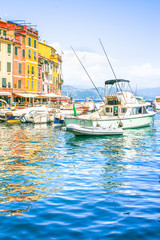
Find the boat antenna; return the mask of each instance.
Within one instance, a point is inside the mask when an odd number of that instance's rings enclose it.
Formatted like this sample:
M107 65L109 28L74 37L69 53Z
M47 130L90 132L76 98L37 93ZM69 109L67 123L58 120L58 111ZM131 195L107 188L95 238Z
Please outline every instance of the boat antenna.
M104 101L101 95L93 81L88 73L86 69L79 58L72 46L71 47L71 48L73 51L75 55L79 61L85 71L87 75L91 81L96 90L98 94L102 100L104 103Z
M108 61L108 62L111 68L112 72L116 80L117 80L117 78L110 61L106 52L105 49L99 37L100 44L101 44L102 48ZM125 97L122 90L121 87L118 81L116 83L118 84L118 86L124 97L125 101L126 101ZM116 87L117 87L117 86ZM118 88L117 89L118 89Z
M100 39L99 40L102 47L106 57L111 68L113 74L115 78L116 80L117 78L112 66L107 54L102 43Z

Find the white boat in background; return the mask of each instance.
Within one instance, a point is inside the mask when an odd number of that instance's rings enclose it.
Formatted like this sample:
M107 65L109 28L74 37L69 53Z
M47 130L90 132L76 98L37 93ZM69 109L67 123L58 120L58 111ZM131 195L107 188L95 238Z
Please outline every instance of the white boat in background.
M115 128L111 126L109 127L103 127L99 126L91 127L83 126L75 124L69 124L66 126L66 130L72 133L77 136L105 136L118 135L122 135L123 133L123 129L121 128Z
M135 128L147 126L151 124L154 116L156 113L147 109L144 103L140 104L134 96L129 83L129 80L119 79L115 79L113 80L109 80L105 82L107 92L102 109L95 111L94 113L83 115L76 117L71 116L65 118L65 125L72 124L77 124L81 126L87 126L96 127L97 124L102 127L108 127L111 125L116 128L121 127L124 129Z
M141 96L135 96L137 101L138 101L139 104L143 104L147 107L151 107L151 102L149 102L145 101L143 97Z
M156 96L154 101L155 109L159 111L160 109L160 96Z
M21 109L15 109L17 108L12 109L11 107L3 108L5 109L0 109L0 120L4 122L11 123L19 123L23 121L23 122L27 122L25 121L24 120L24 116L28 116L26 115L30 113L28 112L34 111L38 113L48 113L52 110L50 109L45 106L40 106L42 107L33 107ZM38 122L38 119L37 120Z
M36 108L28 110L28 112L22 114L20 118L20 121L23 123L30 123L39 124L52 122L54 121L55 113L52 113L48 108L44 107L45 108Z

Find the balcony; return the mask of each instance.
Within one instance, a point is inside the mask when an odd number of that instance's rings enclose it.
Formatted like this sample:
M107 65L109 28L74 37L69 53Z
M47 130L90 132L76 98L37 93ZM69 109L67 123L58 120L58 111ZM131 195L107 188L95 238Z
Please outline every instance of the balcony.
M0 35L0 39L5 41L9 41L15 43L19 45L21 44L19 39L12 38L14 37L12 35L8 35L4 36L5 35Z

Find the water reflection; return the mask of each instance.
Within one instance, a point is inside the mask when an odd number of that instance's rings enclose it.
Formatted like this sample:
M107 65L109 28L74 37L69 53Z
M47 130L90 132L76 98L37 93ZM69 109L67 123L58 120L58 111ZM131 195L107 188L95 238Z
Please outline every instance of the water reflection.
M1 156L0 157L0 180L1 182L0 187L1 191L0 198L0 204L4 204L5 208L1 210L1 214L9 216L20 214L29 210L32 206L26 206L26 204L24 209L19 209L18 202L26 202L31 203L38 200L50 195L56 194L61 187L61 184L57 184L56 179L60 178L61 176L57 171L56 161L59 157L59 152L52 149L57 149L59 146L59 144L55 137L53 138L51 128L47 126L47 129L40 125L37 126L31 125L30 126L26 125L22 126L18 125L6 126L5 124L1 124L0 127L1 134L0 147Z
M72 190L80 188L87 189L91 187L93 190L98 183L107 192L114 192L127 191L130 187L126 177L129 170L136 171L141 168L140 164L135 164L138 155L145 156L145 159L141 158L142 161L146 159L144 148L149 150L151 146L155 144L155 132L151 127L140 129L130 130L126 130L123 136L114 137L76 138L72 134L64 132L59 129L55 129L50 125L27 125L27 124L7 126L4 124L0 124L1 137L0 142L0 192L0 202L3 206L0 212L1 215L10 216L22 214L30 210L34 202L56 194L62 189L68 189ZM93 184L89 185L90 181Z
M122 193L139 194L138 190L132 189L131 186L132 182L127 179L131 178L130 173L135 173L134 177L143 167L143 161L148 161L150 156L146 151L152 151L152 147L155 143L155 130L151 127L146 127L144 128L128 130L125 130L123 137L118 139L109 139L109 141L103 143L104 147L104 151L102 153L105 159L105 165L103 170L102 179L102 184L103 188L107 191L111 191L117 193Z

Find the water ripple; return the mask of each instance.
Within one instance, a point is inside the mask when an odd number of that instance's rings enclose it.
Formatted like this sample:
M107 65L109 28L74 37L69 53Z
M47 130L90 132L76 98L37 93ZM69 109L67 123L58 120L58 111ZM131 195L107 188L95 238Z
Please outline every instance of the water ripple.
M12 125L0 124L1 137L0 142L0 202L1 206L0 213L1 228L0 235L1 239L86 239L134 239L155 240L160 239L160 209L159 205L160 185L160 114L157 114L153 126L139 129L125 130L124 136L120 137L97 137L93 138L87 137L75 137L71 134L58 129L54 129L51 125L31 125L27 124L17 125Z

